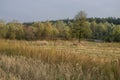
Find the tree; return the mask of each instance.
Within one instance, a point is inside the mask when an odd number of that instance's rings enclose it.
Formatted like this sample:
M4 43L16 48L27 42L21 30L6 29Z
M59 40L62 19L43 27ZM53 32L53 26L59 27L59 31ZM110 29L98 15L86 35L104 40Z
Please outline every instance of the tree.
M52 32L52 40L56 40L57 39L59 34L59 30L55 27L53 25Z
M24 29L24 38L27 40L34 40L35 38L35 36L34 31L32 26L25 26Z
M120 42L120 25L118 25L114 27L113 30L112 34L114 38L114 41L119 42Z
M90 27L92 31L92 38L95 39L96 39L97 35L96 32L97 34L97 25L96 21L92 21Z
M65 23L62 21L58 21L53 25L58 29L59 33L59 37L63 39L70 39L71 35L70 37L70 27L67 26L66 23Z
M44 28L44 24L41 22L37 22L33 23L32 27L33 25L33 30L35 34L36 39L42 39L44 37L42 36L45 26Z
M97 39L103 39L107 30L107 29L104 25L103 23L99 23L97 26Z
M102 40L106 41L111 42L113 41L113 34L112 36L113 27L114 25L107 22L105 22L104 25L106 27L105 36L104 34L104 39Z
M16 25L16 39L20 40L24 38L24 32L23 25L19 23L14 25Z
M21 23L15 22L11 22L7 24L8 31L7 32L7 38L12 39L23 39L24 34L23 25Z
M80 11L75 17L74 25L72 29L72 31L76 38L78 38L78 39L80 43L81 38L85 38L90 37L90 36L92 32L90 28L89 21L88 23L86 19L87 15L84 11Z
M84 36L82 37L87 38L91 38L92 34L92 31L90 27L90 23L87 21L85 21L83 25L83 30L84 28L83 32L84 30L83 34Z
M5 36L9 39L15 39L16 37L16 25L15 27L14 23L10 22L12 23L9 23L6 25L8 29L7 36Z
M77 15L75 15L75 20L85 20L87 17L87 13L84 11L80 11L80 13L79 11Z
M69 40L71 37L70 33L70 29L67 25L66 28L65 26L62 32L64 40L65 39Z
M5 22L1 20L0 23L0 38L6 38L7 32L7 28Z
M52 38L52 24L50 22L46 22L45 24L44 22L44 27L45 25L44 30L42 36L44 36L45 39L49 39Z

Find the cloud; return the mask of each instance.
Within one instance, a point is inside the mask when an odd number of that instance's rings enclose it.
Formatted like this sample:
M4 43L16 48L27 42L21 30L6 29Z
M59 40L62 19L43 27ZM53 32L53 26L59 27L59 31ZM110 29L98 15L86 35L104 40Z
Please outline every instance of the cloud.
M1 14L0 15L0 19L3 18L8 20L12 19L16 19L22 21L27 21L40 20L60 19L69 18L67 17L73 18L76 13L81 10L83 10L87 12L88 13L88 17L110 17L108 16L120 17L120 8L119 10L120 4L119 6L120 0L0 0L0 10Z

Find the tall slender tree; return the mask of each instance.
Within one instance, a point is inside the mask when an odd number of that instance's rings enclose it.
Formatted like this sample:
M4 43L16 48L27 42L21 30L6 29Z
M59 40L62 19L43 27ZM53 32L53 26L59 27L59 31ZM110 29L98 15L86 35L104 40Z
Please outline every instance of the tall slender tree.
M87 15L84 11L80 11L75 17L74 23L74 27L73 27L72 31L76 38L78 38L79 42L80 42L81 39L87 37L89 37L90 36L92 32L90 28L89 24L86 19Z

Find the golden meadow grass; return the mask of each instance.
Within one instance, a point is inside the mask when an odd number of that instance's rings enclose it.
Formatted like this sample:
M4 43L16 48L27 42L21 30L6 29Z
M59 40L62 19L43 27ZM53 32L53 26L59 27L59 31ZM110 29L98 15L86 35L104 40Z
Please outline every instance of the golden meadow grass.
M59 41L53 42L55 41L25 41L7 40L0 40L0 80L120 80L120 58L120 43L99 43L83 41L80 43L78 43L74 41Z

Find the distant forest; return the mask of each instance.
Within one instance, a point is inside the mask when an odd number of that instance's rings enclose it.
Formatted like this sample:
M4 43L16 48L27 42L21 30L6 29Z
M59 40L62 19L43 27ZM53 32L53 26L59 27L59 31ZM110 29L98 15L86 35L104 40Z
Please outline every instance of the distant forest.
M85 12L84 11L80 11L75 17L74 19L57 20L53 21L36 22L26 23L21 23L17 21L14 21L6 23L6 22L1 20L0 23L0 38L3 39L8 39L25 40L59 40L57 39L66 40L79 40L80 43L81 39L90 40L99 40L109 42L120 42L120 18L108 17L110 18L87 18L87 16Z

